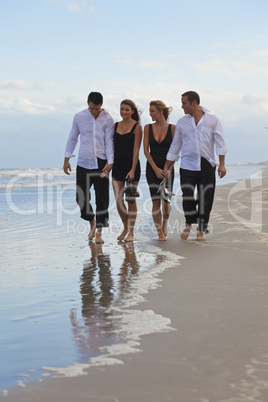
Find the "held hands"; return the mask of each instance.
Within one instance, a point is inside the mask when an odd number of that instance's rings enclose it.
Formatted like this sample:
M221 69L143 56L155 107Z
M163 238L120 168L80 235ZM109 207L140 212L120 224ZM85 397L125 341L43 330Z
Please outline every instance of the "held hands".
M102 172L100 176L102 178L104 178L109 175L110 172L113 166L113 164L106 164L104 168L103 167Z
M167 182L167 180L168 180L171 173L171 171L169 170L164 170L164 172L165 176L164 176Z
M163 170L159 168L157 168L156 170L155 168L155 173L158 178L161 179L165 178L166 172Z

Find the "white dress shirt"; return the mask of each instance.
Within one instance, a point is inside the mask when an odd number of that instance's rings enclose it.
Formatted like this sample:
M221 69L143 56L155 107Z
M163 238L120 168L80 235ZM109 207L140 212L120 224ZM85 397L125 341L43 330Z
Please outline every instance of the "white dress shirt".
M170 161L178 161L180 153L181 155L181 168L194 171L201 171L201 157L204 157L213 167L217 165L214 149L216 149L216 155L224 155L228 152L225 146L224 132L220 121L217 116L213 115L209 111L202 107L201 108L204 113L197 125L195 123L194 117L188 114L179 119L176 125L174 137L168 152L166 159Z
M78 137L80 136L80 146L77 164L81 167L89 169L97 169L98 167L97 158L107 160L108 165L114 162L114 148L113 144L114 128L114 121L108 112L104 108L96 120L87 108L74 115L73 123L66 146L65 153L65 157L70 158L75 156L73 153L78 141Z

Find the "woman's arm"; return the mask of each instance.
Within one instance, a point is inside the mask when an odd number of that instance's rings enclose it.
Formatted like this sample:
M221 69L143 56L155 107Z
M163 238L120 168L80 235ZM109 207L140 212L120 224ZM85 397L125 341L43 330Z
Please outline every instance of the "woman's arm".
M140 124L139 124L135 127L134 134L135 138L134 143L133 153L132 162L132 166L131 171L127 174L126 178L130 177L131 180L133 180L135 175L135 172L137 165L139 157L139 152L141 144L142 138L142 128Z

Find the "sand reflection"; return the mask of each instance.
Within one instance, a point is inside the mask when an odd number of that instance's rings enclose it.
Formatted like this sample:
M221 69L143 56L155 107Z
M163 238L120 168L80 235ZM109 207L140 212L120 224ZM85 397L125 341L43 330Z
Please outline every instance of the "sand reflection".
M119 305L121 299L126 293L130 285L132 277L138 274L140 266L136 256L134 244L120 243L118 256L114 260L114 250L103 252L103 244L96 244L93 242L89 242L91 257L84 262L82 274L80 278L81 308L81 319L77 309L70 310L70 317L73 335L76 343L79 347L79 353L81 353L82 360L97 355L100 347L114 340L116 331L115 330L116 321L111 316L114 311L108 307ZM113 266L111 266L111 260L113 260Z
M124 251L124 258L121 265L119 275L118 273L119 279L118 286L121 295L125 293L127 290L131 282L131 277L132 279L133 275L137 275L140 267L140 265L137 259L135 251L135 247L133 243L131 242L127 243L123 242L121 243L120 243Z

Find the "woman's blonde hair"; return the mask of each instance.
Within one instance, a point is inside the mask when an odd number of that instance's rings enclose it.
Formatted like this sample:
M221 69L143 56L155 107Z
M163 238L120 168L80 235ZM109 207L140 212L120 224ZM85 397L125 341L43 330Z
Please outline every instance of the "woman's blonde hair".
M163 115L166 121L168 120L168 116L169 116L173 109L172 107L167 107L163 101L159 100L154 100L150 102L150 106L155 106L159 111L163 111Z

